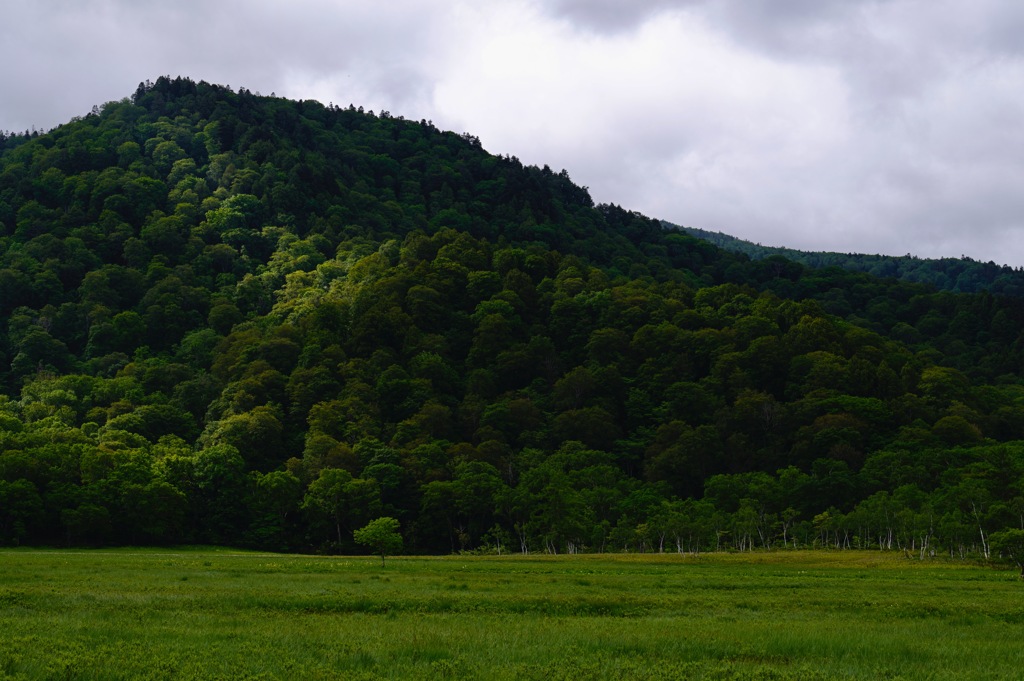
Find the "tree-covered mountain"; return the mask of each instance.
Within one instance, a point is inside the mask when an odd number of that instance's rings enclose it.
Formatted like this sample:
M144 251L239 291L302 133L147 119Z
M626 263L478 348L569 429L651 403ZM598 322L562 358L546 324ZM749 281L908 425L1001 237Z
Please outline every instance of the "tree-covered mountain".
M880 278L893 278L907 282L927 284L941 290L971 293L982 291L1024 297L1024 269L973 260L969 257L929 259L908 255L903 256L875 255L851 253L801 251L784 247L771 247L744 240L722 233L691 227L685 227L662 221L666 229L682 232L709 242L725 250L744 254L755 260L778 256L814 268L837 267L858 272L864 272Z
M350 550L353 531L379 515L399 518L408 549L426 552L487 548L559 551L800 545L879 546L987 554L989 532L1024 524L1024 388L1020 379L1024 302L1017 296L957 293L835 269L812 269L780 257L758 260L728 252L616 206L598 205L566 175L486 153L477 139L389 115L270 97L182 79L163 78L46 134L5 135L0 165L0 533L2 542L78 544L212 542L296 550Z

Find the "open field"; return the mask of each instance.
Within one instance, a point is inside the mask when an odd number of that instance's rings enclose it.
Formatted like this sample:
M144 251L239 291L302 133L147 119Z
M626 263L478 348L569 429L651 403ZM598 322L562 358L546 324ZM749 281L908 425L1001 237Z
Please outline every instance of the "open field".
M915 679L1020 678L1024 663L1024 586L1014 573L958 563L918 562L896 554L808 552L688 557L668 555L394 558L382 569L378 558L326 557L261 554L212 549L210 550L0 551L0 679L345 678L653 679L657 678L756 679Z

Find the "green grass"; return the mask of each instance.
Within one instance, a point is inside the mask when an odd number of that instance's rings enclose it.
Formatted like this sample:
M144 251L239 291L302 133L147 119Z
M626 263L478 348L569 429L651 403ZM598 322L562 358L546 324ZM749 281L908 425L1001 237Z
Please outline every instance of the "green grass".
M519 679L911 679L1020 678L1024 664L1024 586L1014 573L959 563L919 562L894 554L806 552L688 557L668 555L393 558L383 570L378 558L319 557L200 550L0 551L0 678L33 679L276 679L476 678Z

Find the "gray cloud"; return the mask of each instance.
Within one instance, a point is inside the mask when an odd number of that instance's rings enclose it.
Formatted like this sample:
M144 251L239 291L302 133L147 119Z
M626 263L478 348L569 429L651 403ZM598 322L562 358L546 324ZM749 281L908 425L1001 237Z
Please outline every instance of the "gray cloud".
M697 151L673 146L683 170L672 180L671 163L658 163L654 155L639 156L631 167L646 167L647 185L628 190L644 209L689 224L725 231L758 241L806 248L972 256L1024 265L1020 234L1024 224L1019 188L1024 172L1021 117L1024 67L1019 60L1024 10L1014 3L991 0L975 3L946 0L926 3L914 0L856 1L705 0L701 2L647 2L631 16L585 15L574 3L552 2L545 6L556 16L571 16L609 31L635 31L646 22L664 22L669 9L730 45L730 52L766 59L808 82L826 72L835 88L809 100L794 92L778 94L794 105L782 129L771 130L755 105L745 112L747 125L725 125L718 137L693 122L681 124L698 134ZM828 108L823 126L833 135L809 135L804 149L785 131L785 126L806 127L800 106ZM713 115L728 117L736 105L727 98L712 105ZM732 75L753 84L756 74L746 65ZM721 154L721 141L736 143L733 157ZM722 91L712 86L700 96L714 98ZM630 185L628 177L618 177L617 188Z
M372 92L379 101L414 101L429 89L429 81L418 65L428 65L436 13L426 2L403 2L390 7L365 0L341 3L322 0L304 0L288 3L243 1L158 3L123 0L96 0L77 3L43 0L37 3L21 3L6 15L0 39L0 79L5 95L0 103L0 127L19 130L34 125L46 128L86 112L92 104L128 96L139 82L162 74L181 75L249 89L302 96L288 91L293 83L335 82L344 97L344 82L356 77L353 94Z
M541 4L555 16L564 18L577 25L602 32L615 33L632 30L645 21L658 14L667 10L684 9L700 3L703 0L636 0L629 2L618 0L552 0Z
M1021 58L1024 7L1009 0L502 0L482 4L463 0L295 0L286 4L269 0L159 3L151 0L40 0L12 4L0 29L0 129L48 128L105 101L129 96L139 82L162 74L181 75L281 95L382 109L480 136L488 150L567 170L600 201L614 202L672 221L726 232L757 241L800 248L979 257L1024 266L1024 192L1024 62Z

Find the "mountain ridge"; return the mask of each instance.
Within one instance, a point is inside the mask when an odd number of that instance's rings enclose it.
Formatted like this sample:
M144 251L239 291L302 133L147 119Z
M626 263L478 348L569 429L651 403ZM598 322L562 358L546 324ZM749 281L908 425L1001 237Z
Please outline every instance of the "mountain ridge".
M730 251L743 254L757 260L780 256L813 268L836 267L866 273L883 278L893 278L912 283L923 283L941 290L970 293L986 290L994 293L1016 296L1024 296L1024 268L999 265L992 261L983 262L967 257L923 258L909 254L902 256L860 253L845 253L826 251L803 251L786 247L772 247L734 237L724 233L676 225L666 221L661 222L666 229L680 231Z

